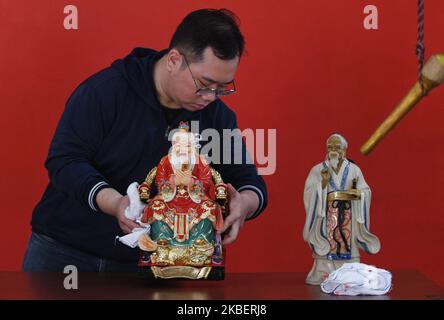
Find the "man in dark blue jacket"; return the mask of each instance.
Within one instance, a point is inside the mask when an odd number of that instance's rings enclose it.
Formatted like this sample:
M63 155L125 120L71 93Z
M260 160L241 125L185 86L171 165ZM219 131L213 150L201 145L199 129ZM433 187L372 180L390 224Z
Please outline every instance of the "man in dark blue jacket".
M81 271L130 271L136 269L139 251L115 242L115 238L129 232L138 225L133 221L126 218L124 212L129 203L126 189L133 181L142 182L151 168L155 167L163 156L167 154L171 143L168 139L169 131L183 121L197 121L200 130L215 129L222 135L223 129L237 129L236 116L218 97L235 92L234 77L244 49L244 39L238 27L236 15L227 10L202 9L192 12L181 22L172 38L169 49L158 52L150 49L136 48L126 58L117 60L109 67L95 74L79 85L69 98L51 143L46 164L50 180L42 198L35 208L32 219L32 233L24 259L23 271L61 271L67 265L75 265ZM258 216L267 205L267 193L264 181L258 174L255 166L248 163L245 146L242 142L242 164L212 163L213 167L221 173L222 179L233 186L229 190L231 198L230 213L224 223L224 245L233 242L245 220ZM221 152L230 152L229 158L235 158L237 151L232 148Z

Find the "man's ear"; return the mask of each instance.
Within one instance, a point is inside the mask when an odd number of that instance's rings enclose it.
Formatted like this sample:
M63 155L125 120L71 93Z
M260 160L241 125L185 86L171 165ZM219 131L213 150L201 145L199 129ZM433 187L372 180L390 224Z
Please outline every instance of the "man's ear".
M173 72L179 70L182 64L183 57L182 56L177 49L172 49L168 52L167 57L167 69L169 72Z

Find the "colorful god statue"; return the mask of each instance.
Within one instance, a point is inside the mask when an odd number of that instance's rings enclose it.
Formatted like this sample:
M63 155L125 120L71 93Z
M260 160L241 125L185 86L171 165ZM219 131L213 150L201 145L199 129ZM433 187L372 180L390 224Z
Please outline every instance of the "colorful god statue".
M199 155L195 135L190 132L187 123L181 123L179 130L174 133L172 139L172 147L170 151L148 175L146 181L139 186L140 199L147 203L142 216L142 224L150 224L150 232L142 235L139 239L138 244L143 253L138 265L143 268L149 268L155 277L168 278L175 277L198 278L207 278L211 271L219 270L219 274L212 278L220 278L220 268L223 264L222 249L220 235L216 232L222 230L225 211L228 207L227 188L220 176L205 160L203 156ZM150 200L151 189L153 182L157 188L157 194Z

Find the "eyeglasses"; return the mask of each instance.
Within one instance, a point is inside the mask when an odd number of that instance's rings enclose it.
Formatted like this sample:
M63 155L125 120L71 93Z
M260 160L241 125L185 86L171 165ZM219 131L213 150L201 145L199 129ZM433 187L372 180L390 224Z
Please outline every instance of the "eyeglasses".
M192 72L188 62L184 54L181 54L183 57L196 87L196 89L195 94L199 96L205 96L210 94L214 94L216 97L225 96L229 95L236 92L236 88L235 85L234 80L230 83L233 87L229 89L223 88L221 88L199 87L195 78Z

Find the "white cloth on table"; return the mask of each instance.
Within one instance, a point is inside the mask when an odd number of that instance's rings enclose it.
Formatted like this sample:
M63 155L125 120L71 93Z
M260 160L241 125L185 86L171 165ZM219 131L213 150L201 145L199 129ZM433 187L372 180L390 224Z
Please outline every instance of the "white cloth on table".
M330 273L329 275L320 285L323 292L338 295L348 295L352 296L361 295L383 295L390 291L392 287L392 275L389 271L361 263L345 263L342 267Z

